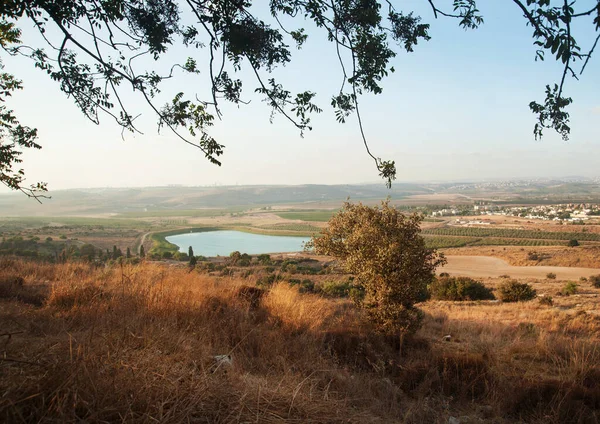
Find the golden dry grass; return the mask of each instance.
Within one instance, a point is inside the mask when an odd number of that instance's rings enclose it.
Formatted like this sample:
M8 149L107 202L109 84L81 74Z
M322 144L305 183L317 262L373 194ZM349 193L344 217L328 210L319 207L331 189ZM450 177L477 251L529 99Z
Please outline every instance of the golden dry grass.
M508 246L504 247L500 246L483 246L479 247L468 247L444 249L442 250L446 255L487 256L493 256L506 260L510 265L517 266L555 266L578 267L596 268L600 267L600 246L559 247L543 246L520 247L514 246ZM528 256L529 252L534 252L538 254L538 260L533 260Z
M450 417L468 416L472 422L598 423L600 404L600 320L594 313L580 313L581 306L569 306L574 297L557 299L557 307L542 306L536 301L525 304L426 302L420 306L427 312L423 327L411 341L377 335L349 302L302 294L282 283L272 288L255 308L240 295L240 286L253 285L254 280L212 277L158 264L95 269L81 264L48 265L2 260L0 266L0 422L185 422L222 423L371 422L446 423ZM598 289L586 289L587 307L598 309ZM232 366L214 361L215 354L232 356ZM543 283L538 288L551 293L557 283ZM15 277L23 277L23 285L13 283ZM452 336L450 341L441 341L446 333Z

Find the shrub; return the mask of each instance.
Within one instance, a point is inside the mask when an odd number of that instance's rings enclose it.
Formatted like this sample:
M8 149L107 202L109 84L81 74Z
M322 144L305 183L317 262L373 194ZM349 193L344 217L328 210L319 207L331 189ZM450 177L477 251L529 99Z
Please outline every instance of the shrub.
M553 298L550 296L543 296L539 298L539 302L541 305L548 306L553 306Z
M335 256L347 273L355 275L356 285L364 289L364 297L358 304L380 331L391 334L410 333L418 330L423 314L414 306L420 295L433 278L436 267L445 263L445 258L426 246L424 238L420 234L420 226L423 216L418 214L406 215L389 205L389 201L384 201L379 208L345 202L343 208L330 219L327 227L317 236L313 236L306 248L314 248L315 254Z
M241 254L239 251L234 251L230 253L229 258L229 263L232 265L236 265L239 260L240 260L242 255Z
M568 245L570 247L574 247L579 246L579 244L578 240L574 239L570 239L572 240L569 240Z
M468 300L490 300L495 298L491 290L480 282L467 277L443 277L435 280L429 287L432 297L439 300L463 301Z
M530 284L524 283L520 283L516 280L510 280L501 284L498 288L498 292L500 299L504 302L514 302L527 301L531 300L536 297L536 291Z
M567 282L567 284L563 287L562 292L563 295L567 296L575 294L578 292L578 285L574 282L570 281L572 282Z
M321 291L325 296L330 297L334 297L345 298L349 296L350 291L353 287L350 281L329 281L324 283L321 287Z
M557 277L555 273L549 272L551 273L547 273L546 276L547 279L556 279L556 277Z
M510 279L510 275L504 274L502 275L500 275L499 278L508 279Z
M281 280L281 276L275 274L271 274L269 275L263 276L259 278L256 284L258 287L263 288L268 288L272 286L275 282Z
M257 256L257 261L262 265L269 265L271 264L271 260L270 255L266 254L261 254Z
M596 288L600 288L600 275L594 275L589 277L589 281L591 282L592 286Z
M187 253L181 252L177 252L173 255L173 259L177 260L178 261L189 261L190 258L189 257Z
M300 283L300 287L299 292L302 293L313 293L315 290L315 285L313 281L309 279L305 279Z
M441 277L449 277L450 275L450 274L446 272L443 272L438 275Z
M292 279L287 280L291 287L292 286L299 285L299 292L301 293L305 293L309 292L310 293L314 292L315 285L313 281L309 279L305 279L301 280L292 278Z

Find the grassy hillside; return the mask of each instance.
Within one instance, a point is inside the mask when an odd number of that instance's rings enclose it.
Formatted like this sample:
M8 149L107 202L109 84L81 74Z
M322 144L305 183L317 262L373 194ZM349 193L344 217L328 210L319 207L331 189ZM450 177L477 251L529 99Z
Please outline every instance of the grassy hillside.
M46 265L10 260L0 260L0 392L0 422L111 422L302 423L448 423L451 416L465 422L591 423L600 420L600 318L577 308L598 309L598 289L585 288L581 297L560 299L557 309L534 301L524 304L431 301L421 305L426 314L424 325L414 339L387 338L375 333L349 301L302 293L284 282L274 285L256 302L244 295L239 286L253 286L260 276L258 272L222 277L156 264L95 269L83 264ZM554 282L538 286L540 292L555 292Z

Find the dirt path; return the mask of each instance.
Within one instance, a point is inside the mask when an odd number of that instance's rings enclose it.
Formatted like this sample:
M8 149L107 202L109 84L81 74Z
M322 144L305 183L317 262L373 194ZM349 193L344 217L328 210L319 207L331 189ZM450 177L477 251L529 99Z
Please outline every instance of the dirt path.
M145 242L147 237L148 236L152 233L150 232L143 234L139 243L136 247L135 249L138 255L139 255L141 250L141 246L144 245Z
M473 277L498 277L501 275L508 275L513 278L545 278L546 274L551 272L556 274L558 280L565 280L569 279L576 280L582 277L588 277L592 275L600 274L600 268L585 268L569 267L547 266L531 266L527 267L519 266L512 266L502 259L492 257L478 256L447 256L448 263L443 268L439 268L438 272L447 272L453 275L457 275Z

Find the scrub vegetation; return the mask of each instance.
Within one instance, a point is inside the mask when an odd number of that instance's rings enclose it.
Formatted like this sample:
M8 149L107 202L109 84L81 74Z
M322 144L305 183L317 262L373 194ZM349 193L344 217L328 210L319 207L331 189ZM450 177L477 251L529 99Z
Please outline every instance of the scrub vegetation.
M424 311L422 325L413 336L400 339L377 332L366 315L330 283L323 284L324 292L302 290L303 279L339 281L352 289L354 282L313 260L287 264L263 255L248 267L228 266L232 272L224 277L217 271L147 262L100 267L81 262L54 264L8 259L0 259L0 326L3 330L0 363L0 420L7 422L35 422L112 421L173 423L201 419L207 422L366 422L447 423L452 416L479 422L584 423L597 421L600 393L599 317L572 306L572 296L556 298L557 308L536 302L510 303L429 300L418 305ZM587 284L586 308L598 310L598 290ZM276 279L261 289L252 289L271 265ZM300 276L297 269L312 267L325 274ZM540 291L549 293L555 283L539 283ZM291 283L297 274L299 283Z

